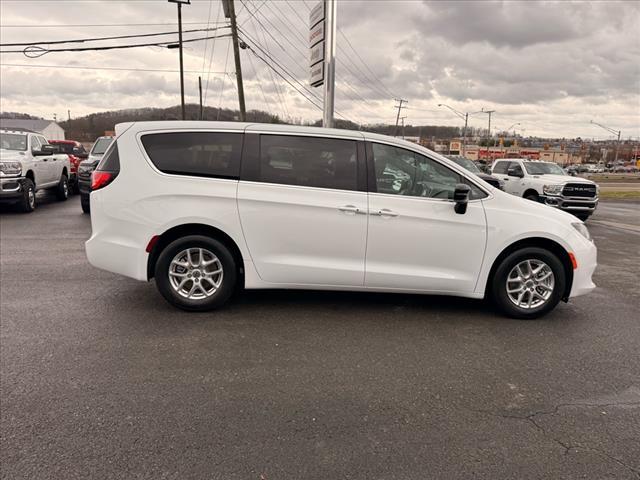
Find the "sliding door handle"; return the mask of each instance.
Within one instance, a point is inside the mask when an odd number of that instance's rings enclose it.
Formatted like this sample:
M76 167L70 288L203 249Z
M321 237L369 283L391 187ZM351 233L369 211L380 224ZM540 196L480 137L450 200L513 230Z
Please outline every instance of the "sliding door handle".
M345 213L362 214L366 213L362 211L357 207L353 205L343 205L345 206L338 207L338 210Z

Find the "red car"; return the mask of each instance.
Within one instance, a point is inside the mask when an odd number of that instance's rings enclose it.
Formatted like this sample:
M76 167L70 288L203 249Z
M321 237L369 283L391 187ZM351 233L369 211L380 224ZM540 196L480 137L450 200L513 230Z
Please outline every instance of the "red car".
M78 167L81 161L88 158L88 154L83 145L79 142L72 140L49 140L50 144L58 145L60 149L60 153L65 153L68 155L70 162L70 170L69 186L75 194L79 193L78 176Z

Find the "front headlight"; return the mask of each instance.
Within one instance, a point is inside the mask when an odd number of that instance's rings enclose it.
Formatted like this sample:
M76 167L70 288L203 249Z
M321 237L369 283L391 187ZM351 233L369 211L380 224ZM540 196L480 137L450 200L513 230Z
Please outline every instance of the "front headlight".
M564 186L565 185L544 185L543 188L543 193L547 195L557 195L561 193Z
M0 171L6 175L20 175L22 170L21 163L17 162L0 162Z
M588 229L584 223L580 222L576 222L571 224L580 234L588 240L591 241L591 237L589 232Z

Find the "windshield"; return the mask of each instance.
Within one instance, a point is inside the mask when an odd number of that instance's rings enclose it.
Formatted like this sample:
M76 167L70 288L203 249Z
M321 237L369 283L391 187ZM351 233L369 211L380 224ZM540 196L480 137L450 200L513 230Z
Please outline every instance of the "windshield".
M0 148L5 150L26 151L27 147L27 136L22 134L0 133Z
M113 138L99 138L94 144L92 148L91 153L93 155L100 155L104 154L106 150L109 146L113 140Z
M464 157L460 156L450 156L448 158L460 166L471 172L476 173L481 173L480 169L477 166L474 162Z
M554 163L536 162L523 162L526 170L529 174L534 175L543 175L548 174L561 175L565 175L565 173L560 166Z

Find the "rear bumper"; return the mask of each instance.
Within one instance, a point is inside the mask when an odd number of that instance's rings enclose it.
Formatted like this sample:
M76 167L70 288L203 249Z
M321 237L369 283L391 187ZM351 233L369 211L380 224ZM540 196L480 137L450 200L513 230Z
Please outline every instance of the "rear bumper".
M539 197L541 203L573 213L577 213L592 214L596 209L599 201L599 197L591 198L574 197L552 196L547 196L543 195Z
M152 235L141 229L139 224L133 224L116 215L109 214L101 197L101 191L91 193L91 212L92 234L85 244L86 255L90 263L95 267L142 281L147 281L147 270L148 254L145 249L148 242Z
M19 201L23 198L23 187L24 177L14 177L12 178L4 178L0 179L0 203L15 203Z
M597 265L597 248L593 242L588 242L588 244L583 248L573 252L576 258L577 266L573 273L574 274L570 297L574 297L587 294L594 290L596 286L593 282L592 277Z

